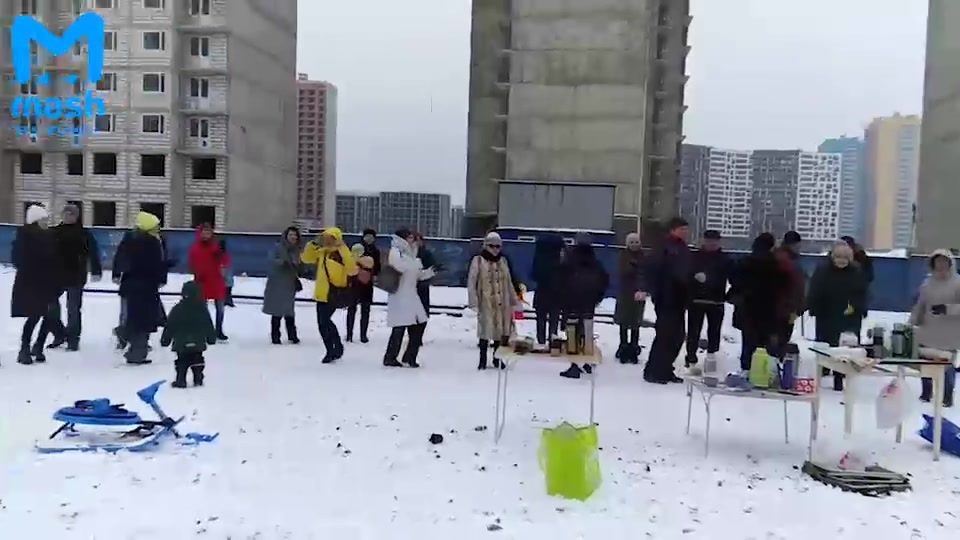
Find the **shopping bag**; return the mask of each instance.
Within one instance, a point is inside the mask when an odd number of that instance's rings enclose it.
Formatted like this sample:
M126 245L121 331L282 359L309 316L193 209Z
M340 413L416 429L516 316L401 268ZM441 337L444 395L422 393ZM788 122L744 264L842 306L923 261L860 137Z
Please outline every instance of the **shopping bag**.
M545 474L547 491L549 495L584 501L592 495L602 482L598 452L598 438L596 425L577 427L565 422L554 428L545 428L542 433L539 460L541 468Z
M893 380L881 389L876 401L876 413L878 429L890 429L896 427L901 424L908 412L908 408L905 388L897 380Z

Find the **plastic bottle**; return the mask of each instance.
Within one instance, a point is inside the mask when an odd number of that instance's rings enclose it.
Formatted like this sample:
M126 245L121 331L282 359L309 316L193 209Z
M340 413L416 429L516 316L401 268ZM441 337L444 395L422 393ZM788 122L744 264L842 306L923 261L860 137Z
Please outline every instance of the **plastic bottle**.
M769 388L771 382L773 370L772 359L768 351L764 348L758 348L754 353L751 360L751 365L749 375L749 381L755 388Z

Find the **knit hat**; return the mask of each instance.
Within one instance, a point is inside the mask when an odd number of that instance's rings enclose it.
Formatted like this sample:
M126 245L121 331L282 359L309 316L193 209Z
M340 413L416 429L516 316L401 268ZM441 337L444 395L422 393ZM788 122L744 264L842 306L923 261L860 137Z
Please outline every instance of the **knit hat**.
M135 218L135 228L141 231L151 233L157 231L160 226L160 220L154 215L144 211L140 211Z
M43 206L37 205L31 205L27 210L25 220L26 224L34 224L42 220L49 218L49 212Z
M365 249L363 245L359 243L355 244L351 247L351 253L356 257L358 257L363 256Z
M377 232L373 229L371 228L367 228L363 230L362 235L363 236L371 235L375 237L377 236Z
M489 244L494 243L502 244L502 239L500 235L496 232L491 232L486 235L483 242Z

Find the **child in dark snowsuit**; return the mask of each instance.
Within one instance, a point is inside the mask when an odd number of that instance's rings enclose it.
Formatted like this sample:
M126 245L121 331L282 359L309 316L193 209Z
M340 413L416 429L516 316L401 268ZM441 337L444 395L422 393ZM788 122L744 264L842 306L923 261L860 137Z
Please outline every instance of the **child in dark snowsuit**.
M172 345L172 350L178 355L175 363L176 379L172 386L176 388L186 388L187 370L192 371L194 386L202 386L204 378L203 372L205 365L203 354L207 347L216 343L217 334L205 303L195 282L189 281L182 286L182 299L171 311L161 337L161 345L165 347Z

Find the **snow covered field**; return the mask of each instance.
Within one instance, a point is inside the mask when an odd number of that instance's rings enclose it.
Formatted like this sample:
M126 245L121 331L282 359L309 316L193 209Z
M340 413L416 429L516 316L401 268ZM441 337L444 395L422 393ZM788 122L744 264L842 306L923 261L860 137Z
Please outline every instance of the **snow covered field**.
M127 368L109 338L119 310L115 295L85 296L83 349L81 353L50 352L46 366L19 366L15 362L21 324L3 315L0 367L0 538L75 539L424 539L431 538L604 539L957 538L960 530L960 459L946 455L935 464L925 443L910 430L901 446L894 445L892 433L876 431L872 404L880 385L858 388L857 435L849 442L843 439L840 395L825 393L817 460L834 463L846 449L865 450L884 466L911 475L914 492L877 500L824 487L798 472L806 456L808 408L791 404L792 444L783 444L781 403L717 397L710 457L703 457L703 407L695 401L693 436L683 434L687 401L682 387L645 385L641 368L610 363L599 370L597 405L604 484L590 501L581 503L547 497L537 459L540 427L587 420L589 382L559 379L562 366L542 359L520 364L511 378L507 429L499 445L493 444L491 431L477 432L475 426L493 426L496 372L477 373L473 322L439 315L430 324L419 370L384 370L380 365L388 331L383 310L374 308L370 345L348 344L345 357L338 365L321 366L322 348L309 304L297 313L303 345L270 346L267 321L255 303L244 303L226 313L229 344L214 346L207 354L208 385L200 389L162 389L157 398L171 415L187 415L184 431L221 432L217 442L191 449L169 446L150 454L38 456L31 448L53 429L52 411L82 398L111 397L142 411L134 391L157 380L173 378L173 353L155 348L151 367ZM615 327L597 324L603 349L611 356L617 341ZM465 291L434 289L435 303L464 303ZM8 306L13 274L0 272L0 304ZM239 278L235 293L260 293L263 281ZM433 447L427 440L432 432L444 434L445 443ZM724 342L725 352L733 357L740 346ZM532 333L531 320L521 330Z

